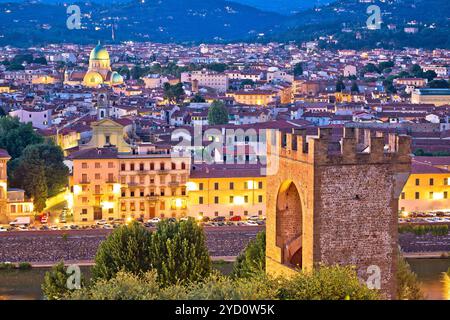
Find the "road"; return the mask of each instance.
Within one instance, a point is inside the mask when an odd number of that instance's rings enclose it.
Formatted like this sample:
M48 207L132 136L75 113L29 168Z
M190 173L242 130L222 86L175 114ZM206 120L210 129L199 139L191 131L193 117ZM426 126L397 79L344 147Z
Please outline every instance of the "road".
M0 233L0 262L25 262L49 264L62 260L69 261L92 261L99 245L113 230L94 229L96 230L75 230L53 231L24 231L4 232ZM204 227L208 249L212 257L225 257L236 256L244 249L248 242L254 238L257 233L265 229L263 226L258 227L246 226L226 226L222 227Z

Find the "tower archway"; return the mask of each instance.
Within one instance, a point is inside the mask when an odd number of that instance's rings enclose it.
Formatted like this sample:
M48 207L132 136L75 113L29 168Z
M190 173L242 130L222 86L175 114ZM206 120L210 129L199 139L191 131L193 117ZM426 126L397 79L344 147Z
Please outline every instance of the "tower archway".
M292 181L285 181L280 186L277 197L276 214L276 245L281 249L282 259L282 263L288 266L302 268L302 256L303 216L300 194L294 182Z

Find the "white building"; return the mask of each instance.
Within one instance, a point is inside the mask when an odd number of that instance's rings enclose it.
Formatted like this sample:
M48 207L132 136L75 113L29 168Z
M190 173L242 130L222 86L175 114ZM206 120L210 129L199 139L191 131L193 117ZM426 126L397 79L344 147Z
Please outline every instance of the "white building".
M16 110L9 112L9 116L19 118L20 122L25 123L31 123L34 128L42 129L46 129L52 125L52 110L50 109L40 108L36 107L35 109L24 109L24 108Z

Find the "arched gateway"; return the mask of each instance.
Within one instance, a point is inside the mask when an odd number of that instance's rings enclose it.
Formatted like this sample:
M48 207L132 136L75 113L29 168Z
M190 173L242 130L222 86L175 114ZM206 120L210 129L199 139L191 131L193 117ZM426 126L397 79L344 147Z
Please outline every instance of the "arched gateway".
M381 291L389 298L394 297L396 288L395 271L396 273L398 198L410 172L411 161L410 138L406 136L388 135L355 128L345 128L343 139L339 142L332 142L330 128L319 128L319 137L307 140L305 131L297 130L291 134L278 132L266 141L277 141L276 145L268 144L268 166L277 169L267 176L267 233L266 264L268 273L278 275L290 275L300 268L304 270L311 270L316 264L336 265L355 265L361 279L369 279L368 267L373 266L379 267L381 272Z

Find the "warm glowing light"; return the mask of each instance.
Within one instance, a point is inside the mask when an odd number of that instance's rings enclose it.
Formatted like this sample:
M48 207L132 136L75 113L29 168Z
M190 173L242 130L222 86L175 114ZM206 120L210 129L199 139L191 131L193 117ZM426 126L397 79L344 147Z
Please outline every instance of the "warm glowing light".
M67 206L69 210L72 210L74 206L74 198L73 194L69 194L71 193L67 194L66 193L65 197L64 197L67 203Z
M126 220L127 224L128 224L132 222L132 218L130 216L129 217L128 216Z
M409 215L409 213L405 211L403 213L402 211L402 216L403 218L407 218Z
M56 224L59 224L60 222L61 221L57 218L55 221Z
M75 195L79 195L82 191L82 190L81 186L77 185L74 185L73 190L73 192Z
M246 182L247 184L247 189L251 190L256 189L256 182L251 180L250 180Z
M121 184L114 184L113 187L113 193L117 195L121 193Z
M183 201L181 199L177 199L176 198L175 203L176 208L181 208L183 205Z
M439 192L437 193L433 193L433 197L431 197L435 200L440 200L444 199L444 194Z
M198 215L197 218L198 221L202 221L203 220L203 216L202 215Z
M110 202L105 202L107 201L103 202L102 201L101 205L103 209L113 209L114 207L114 203Z
M196 183L192 182L188 182L187 181L186 186L187 191L196 191L198 190L197 185Z
M245 202L244 197L240 196L236 196L235 198L234 196L234 204L237 205L243 205Z

